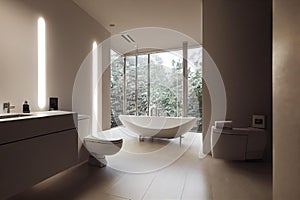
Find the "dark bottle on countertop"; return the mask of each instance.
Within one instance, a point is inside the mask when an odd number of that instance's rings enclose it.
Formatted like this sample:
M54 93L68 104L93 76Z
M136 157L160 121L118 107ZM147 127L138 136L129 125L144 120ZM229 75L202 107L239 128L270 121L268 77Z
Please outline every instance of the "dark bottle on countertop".
M29 105L27 101L25 101L25 103L23 105L23 113L30 113L30 110Z

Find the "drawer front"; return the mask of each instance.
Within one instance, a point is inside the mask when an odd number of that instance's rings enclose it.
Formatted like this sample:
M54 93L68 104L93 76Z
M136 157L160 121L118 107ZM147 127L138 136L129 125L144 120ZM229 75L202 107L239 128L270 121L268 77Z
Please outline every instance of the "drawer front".
M77 146L78 138L76 129L71 129L73 130L64 131L27 140L23 140L19 142L11 143L4 145L0 145L0 158L1 162L0 167L0 199L8 197L36 184L37 183L66 169L76 163L77 159Z
M9 121L0 123L0 145L22 140L53 133L71 129L74 129L77 125L77 114L67 114L65 115L60 115L44 117L28 119L13 121Z

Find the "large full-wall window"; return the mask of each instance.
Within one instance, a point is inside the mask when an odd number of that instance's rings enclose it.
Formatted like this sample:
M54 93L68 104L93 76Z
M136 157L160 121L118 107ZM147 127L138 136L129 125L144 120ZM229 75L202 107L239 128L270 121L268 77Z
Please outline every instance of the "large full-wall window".
M182 79L183 81L182 72L182 51L174 51L170 52L166 52L162 53L150 54L150 115L169 116L175 117L182 116L182 84L183 86Z
M198 122L193 130L199 132L202 130L202 48L188 48L187 80L187 103L184 105L184 83L182 50L177 50L165 52L142 54L144 55L122 56L111 49L111 101L112 119L111 126L114 127L121 124L118 118L119 114L136 115L165 116L178 117L184 116L184 106L186 107L186 115L196 117Z
M192 116L197 118L197 127L193 128L198 132L202 132L202 48L190 48L192 49L188 49L188 64L187 68L188 82L187 113L188 116Z
M137 56L137 114L140 115L148 115L148 70L148 56L146 55L141 55Z
M126 93L125 100L126 110L124 111L123 112L130 115L135 115L136 113L136 90L135 91L136 85L136 78L137 80L136 73L136 57L134 56L127 56L126 59L126 68L125 89ZM123 94L118 94L121 95Z
M123 113L124 99L123 93L124 89L124 58L118 54L114 51L111 51L111 102L111 126L114 127L118 125L116 124L120 124L120 122L118 116Z

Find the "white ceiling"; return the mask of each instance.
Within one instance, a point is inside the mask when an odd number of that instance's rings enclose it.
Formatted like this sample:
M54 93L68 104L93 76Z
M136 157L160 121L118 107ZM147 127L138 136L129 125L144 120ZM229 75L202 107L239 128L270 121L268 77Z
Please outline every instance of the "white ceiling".
M120 33L129 33L135 40L139 47L150 44L155 47L159 46L162 48L177 48L181 46L183 41L192 41L202 44L202 0L72 0L107 29L112 35L119 34L112 40L119 40L117 43L126 41L120 37ZM142 29L144 27L160 27L165 29ZM183 33L182 34L167 30L170 29ZM123 49L118 49L122 52L127 51L124 46ZM109 24L115 24L115 27L110 27ZM168 33L172 33L169 36Z

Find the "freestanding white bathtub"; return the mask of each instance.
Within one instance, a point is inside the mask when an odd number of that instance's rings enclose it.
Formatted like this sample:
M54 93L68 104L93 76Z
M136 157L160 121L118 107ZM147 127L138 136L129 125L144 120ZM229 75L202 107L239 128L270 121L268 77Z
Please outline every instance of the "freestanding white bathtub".
M124 126L135 133L139 135L141 140L143 137L162 138L174 138L181 137L185 133L191 130L194 125L196 121L196 117L167 117L145 116L122 115L121 115L120 114L119 118Z

